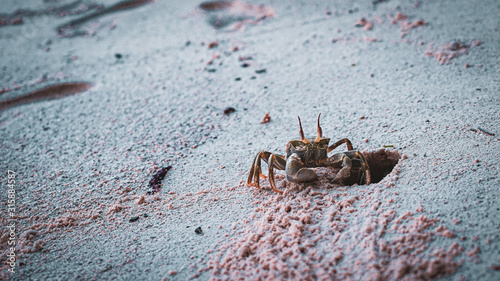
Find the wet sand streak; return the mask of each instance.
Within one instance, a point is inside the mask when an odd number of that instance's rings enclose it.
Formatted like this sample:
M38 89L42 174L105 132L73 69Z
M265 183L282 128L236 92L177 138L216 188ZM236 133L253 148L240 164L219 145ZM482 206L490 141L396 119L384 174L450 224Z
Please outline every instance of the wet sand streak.
M156 2L156 0L130 0L120 2L110 7L106 8L103 6L97 11L93 13L59 26L56 30L58 35L64 37L84 36L89 34L86 30L74 30L80 28L84 24L90 21L109 14L123 10L140 7L140 6Z
M18 105L36 102L44 100L58 99L75 94L86 91L92 87L92 83L82 82L76 82L74 83L65 83L52 85L35 91L28 94L3 101L0 102L0 109L4 109L16 106Z

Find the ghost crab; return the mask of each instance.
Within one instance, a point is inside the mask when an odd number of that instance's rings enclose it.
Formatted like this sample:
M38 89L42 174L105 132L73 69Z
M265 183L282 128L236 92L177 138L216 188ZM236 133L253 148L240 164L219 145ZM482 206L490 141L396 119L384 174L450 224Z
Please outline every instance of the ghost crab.
M285 170L288 181L297 183L311 181L319 178L312 168L317 167L331 167L340 169L333 181L337 183L344 184L348 181L367 185L371 183L370 169L364 157L358 150L354 150L351 141L346 138L340 140L329 147L330 138L323 138L320 123L320 112L317 122L317 130L318 136L315 138L305 138L301 123L300 116L298 119L301 139L289 141L286 146L286 156L272 153L265 151L260 151L254 159L248 176L247 185L253 185L259 188L259 177L267 178L262 174L261 165L261 160L264 160L268 165L268 180L273 191L281 194L284 192L276 188L274 169L281 170ZM328 153L344 143L346 144L348 151L340 153L334 154L328 158Z

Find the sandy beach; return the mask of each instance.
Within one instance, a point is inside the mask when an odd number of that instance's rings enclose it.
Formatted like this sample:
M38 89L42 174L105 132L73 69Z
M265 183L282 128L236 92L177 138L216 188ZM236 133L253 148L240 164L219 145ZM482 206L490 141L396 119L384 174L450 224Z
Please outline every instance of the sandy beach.
M363 0L349 1L253 1L53 0L2 1L0 9L0 145L1 225L1 280L485 280L500 280L500 26L498 1ZM365 159L369 171L370 185L364 170L346 170L351 177L341 178L340 167L312 167L317 179L299 183L289 181L284 169L274 169L276 187L283 194L273 191L269 183L267 159L262 160L262 175L248 176L257 153L267 151L289 164L287 142L300 139L298 115L306 138L318 137L318 114L323 138L330 138L330 145L346 137L353 144L353 164ZM344 143L328 154L342 156L348 149Z

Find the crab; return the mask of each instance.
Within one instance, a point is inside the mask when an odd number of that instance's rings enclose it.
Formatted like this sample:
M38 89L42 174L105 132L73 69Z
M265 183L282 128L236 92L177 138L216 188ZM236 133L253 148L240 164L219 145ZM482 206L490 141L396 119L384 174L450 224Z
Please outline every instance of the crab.
M261 159L268 164L268 173L267 177L272 190L283 195L283 191L276 188L274 170L285 170L287 180L291 182L298 183L312 181L319 178L312 168L319 167L331 167L340 170L332 181L344 185L348 182L353 183L370 185L371 179L369 165L362 154L358 150L354 150L351 141L346 138L340 140L329 146L330 138L324 138L322 135L322 129L320 125L320 113L317 120L317 132L318 134L316 138L305 138L301 123L300 117L298 116L300 139L289 141L286 145L286 156L264 151L258 152L253 162L248 176L247 185L260 187L259 181L259 177L267 178L262 174L261 163ZM330 152L342 144L346 144L348 151L327 156Z

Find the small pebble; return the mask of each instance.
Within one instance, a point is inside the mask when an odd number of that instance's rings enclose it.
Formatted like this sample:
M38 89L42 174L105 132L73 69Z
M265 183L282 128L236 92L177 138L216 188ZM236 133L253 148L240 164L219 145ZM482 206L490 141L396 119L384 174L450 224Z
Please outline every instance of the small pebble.
M228 115L235 112L236 110L232 107L228 107L224 110L224 114L227 115Z
M210 48L208 49L214 48L218 46L218 42L216 41L209 43L207 47Z
M199 235L202 235L203 233L202 229L203 228L199 227L195 229L195 233Z

